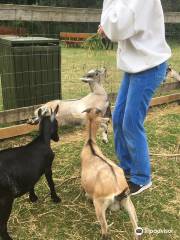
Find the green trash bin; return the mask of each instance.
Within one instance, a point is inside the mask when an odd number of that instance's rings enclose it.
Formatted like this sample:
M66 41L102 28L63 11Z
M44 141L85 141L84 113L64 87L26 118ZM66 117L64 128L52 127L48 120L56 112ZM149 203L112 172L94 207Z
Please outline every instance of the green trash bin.
M3 102L3 106L4 110L17 108L39 104L41 104L51 100L57 99L61 99L61 90L60 67L60 51L59 40L57 39L38 37L24 37L8 36L0 37L0 66L1 82Z

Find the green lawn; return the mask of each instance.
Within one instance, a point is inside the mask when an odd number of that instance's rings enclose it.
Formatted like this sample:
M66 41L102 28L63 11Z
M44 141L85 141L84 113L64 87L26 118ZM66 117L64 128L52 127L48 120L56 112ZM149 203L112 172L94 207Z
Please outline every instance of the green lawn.
M115 51L107 50L109 51L101 50L92 50L76 48L62 48L62 91L64 99L71 98L77 98L83 96L89 92L89 88L87 84L81 82L80 79L84 74L91 69L101 68L102 67L106 67L108 72L107 71L107 76L106 80L104 84L108 92L116 92L119 86L120 78L119 73L116 68Z
M80 183L80 153L84 142L83 129L77 127L73 132L72 128L60 129L61 142L52 145L56 155L53 167L53 172L57 190L62 199L62 203L57 205L51 202L47 185L44 178L37 184L36 190L40 200L34 204L29 203L27 196L22 197L16 200L13 209L9 224L9 230L14 239L23 240L96 240L100 239L100 229L95 216L93 205L87 201L81 188ZM151 189L137 196L131 197L134 203L137 211L140 226L152 230L170 230L172 234L144 234L143 240L178 240L180 235L179 215L180 211L179 205L180 195L179 187L180 185L179 171L180 167L180 158L174 157L160 157L152 156L152 169L153 185ZM180 113L178 104L156 109L149 113L146 123L150 152L162 154L174 154L180 152ZM116 213L108 211L107 215L108 223L111 225L110 230L112 236L112 240L132 240L132 228L127 213L122 210ZM117 162L114 152L113 135L111 130L109 144L103 145L99 138L98 142L106 156ZM30 141L34 137L34 133L32 135L1 142L1 148L20 145Z
M108 93L116 93L119 87L121 81L122 73L116 69L116 50L91 50L75 48L62 48L62 91L64 99L71 98L77 98L86 94L89 92L89 88L83 83L78 79L86 72L90 69L95 68L106 67L107 69L108 75L104 84L105 87ZM180 69L180 45L177 41L173 40L174 41L168 41L172 49L172 57L169 62L178 72Z

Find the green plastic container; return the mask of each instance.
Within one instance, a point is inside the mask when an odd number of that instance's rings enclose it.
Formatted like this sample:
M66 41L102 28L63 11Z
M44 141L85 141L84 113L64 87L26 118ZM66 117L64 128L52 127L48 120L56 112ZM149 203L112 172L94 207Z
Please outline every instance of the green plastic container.
M61 99L61 88L60 65L61 64L59 40L55 39L39 37L24 37L8 36L0 37L0 67L1 81L3 102L3 106L4 110L17 108L45 103L45 102L56 99Z

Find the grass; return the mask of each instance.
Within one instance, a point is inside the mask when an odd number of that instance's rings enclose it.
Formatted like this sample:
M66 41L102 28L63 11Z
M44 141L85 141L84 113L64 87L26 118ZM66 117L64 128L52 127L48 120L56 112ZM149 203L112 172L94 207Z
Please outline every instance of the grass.
M9 230L14 239L23 240L96 240L100 239L100 228L96 219L93 205L87 201L81 188L80 183L80 154L84 140L84 130L80 128L73 129L63 128L60 132L61 138L61 142L57 143L53 143L52 147L56 154L56 156L53 167L53 173L57 191L62 199L62 203L56 205L51 202L46 181L43 177L36 187L36 191L39 197L39 201L34 204L29 203L27 195L16 200L13 209L9 224ZM158 157L154 156L152 159L152 168L153 186L147 191L132 199L135 205L139 219L139 225L144 228L155 230L163 229L172 230L172 234L144 234L143 240L178 240L180 235L179 226L179 218L180 210L179 206L180 194L179 188L180 184L179 174L180 164L180 159L176 157ZM180 114L178 105L173 105L154 109L149 114L145 124L147 132L150 149L151 152L164 154L171 153L180 153ZM119 213L109 212L107 214L108 224L111 224L110 230L113 240L132 240L132 227L127 214L122 209ZM105 155L115 161L117 161L114 151L113 136L112 131L110 131L110 141L107 145L103 145L98 137L98 143ZM0 149L20 145L31 140L35 134L24 137L2 141Z
M23 240L29 239L34 240L95 240L100 238L100 228L95 216L94 208L86 199L80 185L80 154L83 144L83 136L81 128L62 128L60 134L62 139L60 143L52 145L56 155L53 167L53 172L58 194L62 197L62 203L57 205L53 204L50 199L48 187L44 177L37 185L36 190L40 200L35 204L29 203L27 196L22 197L16 200L13 209L9 224L9 230L14 239ZM136 207L141 227L152 229L163 229L172 230L172 234L145 234L143 239L148 240L178 240L180 235L179 226L180 209L179 208L180 195L179 188L180 183L179 176L180 159L176 157L169 158L165 157L162 158L154 156L152 159L153 187L148 191L137 197L132 198ZM117 92L120 82L121 74L116 69L115 51L110 50L106 51L99 50L93 51L76 48L62 48L62 86L63 98L78 98L89 92L88 86L80 82L79 78L91 68L107 67L108 71L108 75L104 84L108 92ZM177 105L168 107L155 108L149 115L146 122L146 128L148 135L148 139L151 152L164 154L169 153L176 153L180 152L180 113ZM108 224L112 224L110 230L113 240L132 240L132 228L127 215L123 210L118 213L108 212L107 216L108 220ZM0 149L22 145L34 138L34 133L28 136L4 141L0 142ZM180 48L178 43L174 41L169 41L173 51L173 56L169 61L178 71L180 68L179 54ZM113 160L117 161L114 151L113 139L113 135L111 130L109 145L103 145L98 141L104 153ZM0 90L0 111L2 108L2 99Z
M107 77L104 83L104 85L108 93L116 93L119 87L122 76L122 72L119 72L116 68L116 50L94 50L78 48L70 48L62 47L62 55L61 57L62 61L61 65L62 87L62 95L63 99L68 99L79 98L89 93L89 88L87 84L81 82L80 79L86 72L93 68L97 68L106 67L108 71ZM172 40L168 40L169 43L172 49L173 55L169 62L178 72L180 69L180 63L179 58L180 46L178 41ZM1 88L1 84L0 86L0 110L4 109L3 108Z
M80 79L84 74L91 69L94 69L104 67L108 68L108 75L104 84L104 85L108 92L116 92L119 86L119 80L120 78L119 73L116 68L115 51L109 50L94 50L75 48L63 48L62 51L62 91L64 99L71 98L78 98L81 96L83 96L89 92L89 88L88 85L81 82Z
M108 71L108 75L104 84L105 87L108 93L116 93L119 87L122 76L122 72L116 69L116 50L93 50L74 48L62 48L62 91L64 99L69 98L77 98L83 96L89 92L89 89L87 85L81 83L79 79L82 75L90 69L95 68L106 67ZM172 57L169 62L178 72L180 68L180 64L179 57L180 47L179 43L175 40L169 40L168 43L170 44L172 51Z
M172 50L172 56L169 61L169 62L172 66L173 67L179 72L180 70L180 65L179 56L180 46L179 41L170 39L168 39L168 43L170 46Z

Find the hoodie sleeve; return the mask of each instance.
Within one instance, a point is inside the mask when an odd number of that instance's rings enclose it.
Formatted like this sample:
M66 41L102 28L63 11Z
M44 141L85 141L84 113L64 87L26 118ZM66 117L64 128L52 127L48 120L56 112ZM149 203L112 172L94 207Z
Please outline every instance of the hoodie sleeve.
M135 27L135 18L133 10L130 10L132 9L128 7L128 5L123 3L123 1L119 0L105 0L104 2L103 9L101 17L101 24L105 33L109 39L115 42L119 42L118 41L127 39L136 34Z

